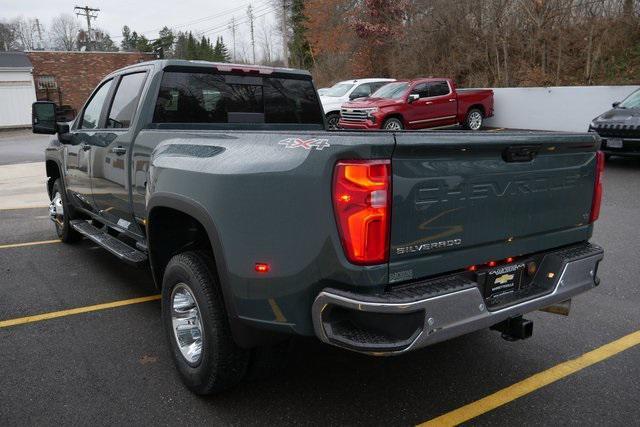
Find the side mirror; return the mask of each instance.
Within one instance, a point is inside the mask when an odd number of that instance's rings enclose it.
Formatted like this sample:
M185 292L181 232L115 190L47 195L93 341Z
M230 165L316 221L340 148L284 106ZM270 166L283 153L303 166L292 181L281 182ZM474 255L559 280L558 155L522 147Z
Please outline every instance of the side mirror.
M53 134L57 133L58 129L56 122L56 107L55 103L48 101L39 101L32 104L32 131L36 134Z
M617 108L620 104L620 102L614 102L612 105L613 108Z
M409 102L407 103L412 103L420 98L419 94L412 93L414 94L410 94L407 101Z

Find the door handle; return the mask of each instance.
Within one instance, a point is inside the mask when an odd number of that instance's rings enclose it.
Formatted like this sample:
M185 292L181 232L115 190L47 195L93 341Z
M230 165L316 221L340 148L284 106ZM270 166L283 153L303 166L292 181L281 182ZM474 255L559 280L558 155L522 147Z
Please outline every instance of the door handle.
M120 146L110 149L111 153L118 155L123 155L127 152L126 148Z
M434 102L430 101L428 101L424 103L426 104L424 105L430 105Z
M81 147L82 150L85 151L89 151L91 149L91 145L86 144L82 144Z
M450 99L447 101L452 102L456 101L454 100L456 99Z

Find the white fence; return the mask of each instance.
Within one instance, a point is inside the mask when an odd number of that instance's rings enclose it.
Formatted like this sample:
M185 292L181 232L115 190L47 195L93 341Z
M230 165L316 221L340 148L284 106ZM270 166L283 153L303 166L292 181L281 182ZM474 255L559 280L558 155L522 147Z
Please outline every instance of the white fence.
M575 131L582 132L586 131L591 120L611 108L612 103L622 100L640 86L589 86L585 87L541 87L519 88L494 88L494 117L486 120L486 126L519 129L569 131Z

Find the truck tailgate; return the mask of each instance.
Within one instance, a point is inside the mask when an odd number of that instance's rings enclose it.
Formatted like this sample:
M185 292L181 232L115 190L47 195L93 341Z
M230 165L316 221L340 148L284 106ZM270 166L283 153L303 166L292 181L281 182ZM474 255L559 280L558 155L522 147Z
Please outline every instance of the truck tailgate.
M597 137L587 134L481 133L400 132L396 134L396 148L392 157L393 193L390 245L389 281L393 283L430 276L471 266L588 240L593 232L589 220L594 188L596 153L600 144Z

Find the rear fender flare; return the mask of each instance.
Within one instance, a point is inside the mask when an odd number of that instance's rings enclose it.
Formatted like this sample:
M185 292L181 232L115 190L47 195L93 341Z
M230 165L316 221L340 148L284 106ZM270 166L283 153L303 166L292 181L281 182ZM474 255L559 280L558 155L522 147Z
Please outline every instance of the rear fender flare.
M147 212L150 214L154 208L162 207L174 209L190 216L197 220L204 228L207 234L213 253L216 268L225 301L225 305L230 316L235 317L237 312L233 303L233 294L229 287L228 272L225 259L216 225L214 221L205 208L198 202L188 197L174 193L158 192L150 196L147 206ZM157 287L161 288L161 278L156 276L156 270L153 264L153 257L150 256L151 270ZM148 235L148 242L149 252L151 253L154 244L152 235Z

